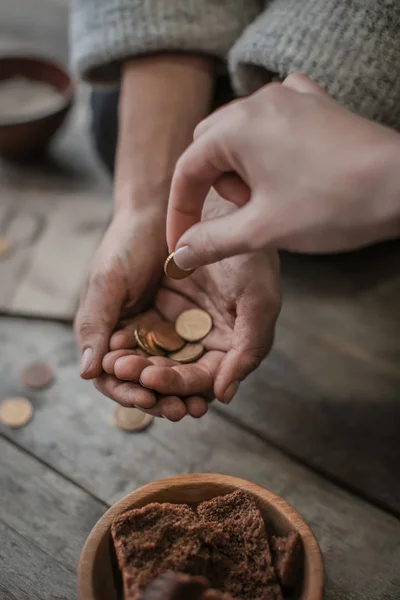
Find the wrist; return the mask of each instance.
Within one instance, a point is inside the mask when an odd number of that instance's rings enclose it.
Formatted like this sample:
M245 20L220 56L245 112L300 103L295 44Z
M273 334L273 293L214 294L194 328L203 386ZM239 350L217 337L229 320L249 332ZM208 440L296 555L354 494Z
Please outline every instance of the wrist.
M172 175L172 171L162 174L153 175L150 177L146 176L142 177L132 177L121 179L116 178L114 189L114 211L120 213L120 212L133 213L139 215L147 215L151 218L166 218L169 193Z
M139 239L145 240L152 252L156 247L161 257L164 261L167 254L166 229L166 215L151 209L138 209L131 206L127 206L114 211L110 228L119 239L123 243L131 244L131 241Z
M133 220L144 225L153 225L157 227L165 228L167 211L167 203L162 201L155 201L155 196L148 190L140 193L140 197L134 194L130 200L125 199L121 202L115 201L114 212L114 217L122 222L125 220L129 221ZM151 196L151 202L149 199Z
M172 175L178 158L192 140L194 128L208 113L213 87L213 59L199 56L161 54L131 59L124 62L119 110L119 130L115 177L115 205L117 211L125 210L165 216Z

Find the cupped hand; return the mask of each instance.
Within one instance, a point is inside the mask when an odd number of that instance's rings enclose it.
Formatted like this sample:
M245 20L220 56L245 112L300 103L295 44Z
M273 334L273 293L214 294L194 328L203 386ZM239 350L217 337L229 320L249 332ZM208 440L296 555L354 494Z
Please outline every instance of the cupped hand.
M182 269L192 269L240 253L269 247L305 252L332 252L349 250L399 234L399 178L398 173L400 137L397 133L360 117L341 107L304 75L293 74L281 84L269 84L248 98L236 101L214 113L197 126L193 143L179 159L172 182L167 223L167 239L170 250L176 250L175 261ZM201 210L207 193L212 185L226 199L239 207L238 211L222 218L200 222Z
M110 346L112 350L103 360L104 374L96 380L97 387L104 393L125 406L135 406L156 416L164 416L177 422L187 414L196 417L202 416L207 410L207 403L215 397L222 402L229 403L235 394L241 381L256 368L269 351L273 340L274 329L280 306L279 268L277 254L273 252L260 252L246 254L222 261L199 270L185 280L176 281L165 278L160 285L149 310L140 318L145 318L150 325L160 319L174 321L179 314L189 308L198 307L207 311L213 319L213 329L202 342L205 348L205 354L193 364L179 364L165 357L146 357L135 347L134 332L137 322L137 318L126 324L112 336ZM237 209L214 193L209 196L205 208L206 218L220 216Z
M118 323L131 318L147 307L156 292L162 273L166 250L165 241L165 222L161 219L141 218L139 213L132 214L128 211L119 211L115 215L94 257L83 291L78 312L75 321L75 330L82 354L81 365L81 375L86 379L92 379L101 375L103 371L102 362L108 350L119 347L117 335L112 342L111 337Z
M179 305L179 300L173 295L164 302L162 291L163 266L167 252L165 240L165 219L141 218L140 212L130 213L117 212L105 235L93 260L81 300L75 323L75 329L82 353L81 376L86 379L93 379L95 385L101 392L125 406L136 406L158 416L166 416L174 420L180 420L183 407L185 413L197 418L207 412L209 396L192 395L186 398L184 403L177 397L148 390L139 383L140 373L146 366L172 364L168 359L144 358L135 346L134 330L139 319L145 318L150 322L160 320L164 303L166 310L165 315L172 314L174 305ZM135 356L134 364L124 363L129 355ZM119 357L126 357L120 361L115 374L114 363ZM161 296L161 307L158 313L158 303ZM127 383L126 379L127 368L129 373ZM208 360L204 357L205 366Z

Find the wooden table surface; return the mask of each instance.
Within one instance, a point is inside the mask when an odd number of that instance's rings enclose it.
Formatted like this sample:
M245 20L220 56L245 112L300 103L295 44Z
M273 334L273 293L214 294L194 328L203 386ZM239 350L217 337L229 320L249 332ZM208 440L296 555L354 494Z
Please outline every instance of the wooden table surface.
M180 473L215 472L242 476L265 486L284 497L305 517L317 536L324 555L326 570L326 600L399 600L400 589L400 243L392 243L347 256L330 258L283 256L284 305L272 354L241 388L236 400L229 408L214 404L206 418L174 424L162 419L142 434L129 434L116 429L112 420L113 404L78 376L78 354L70 324L0 316L0 400L8 396L27 395L36 409L33 421L19 431L0 426L0 598L6 600L74 600L76 596L76 567L82 545L90 529L111 503L143 483ZM15 172L1 166L0 201L12 194L21 177L28 203L30 181L62 192L72 177L78 194L109 194L110 186L100 178L82 128L68 127L54 149L58 165ZM32 0L3 0L0 9L0 46L21 39L66 60L67 3L63 0L35 0L36 12L32 14ZM54 385L45 391L27 393L20 381L21 368L35 359L46 359L57 373Z

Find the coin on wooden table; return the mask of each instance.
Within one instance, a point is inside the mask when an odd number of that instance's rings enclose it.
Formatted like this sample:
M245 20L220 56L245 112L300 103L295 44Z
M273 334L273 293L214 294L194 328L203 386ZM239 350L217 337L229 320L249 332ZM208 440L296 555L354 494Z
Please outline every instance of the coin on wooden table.
M11 428L20 428L27 424L33 418L33 407L31 403L28 399L21 397L13 397L7 399L0 404L0 421Z
M193 270L186 271L179 268L176 264L174 260L174 252L169 255L164 264L164 271L167 276L172 279L177 279L175 280L183 279L191 275L195 271Z
M119 405L114 408L114 417L116 425L121 429L125 431L136 432L142 431L150 425L154 417L135 408L124 407Z
M210 315L206 311L199 309L192 309L185 311L179 315L175 323L175 327L178 334L186 341L193 342L201 340L211 331L213 323Z
M193 362L197 360L201 357L204 352L204 345L197 343L188 343L183 348L178 351L173 353L169 353L169 358L180 363L189 363Z
M149 350L149 353L153 356L165 356L165 352L160 348L156 345L152 331L151 331L147 333L146 340L146 344Z
M9 254L12 248L12 243L10 239L6 236L2 235L0 235L0 258Z
M33 362L24 369L21 374L21 379L25 386L35 389L40 389L46 387L52 383L54 378L54 374L52 369L47 363L43 362Z
M162 321L155 324L152 328L152 337L155 343L160 347L167 351L172 352L176 351L180 349L184 346L185 342L178 334L173 323L165 321Z

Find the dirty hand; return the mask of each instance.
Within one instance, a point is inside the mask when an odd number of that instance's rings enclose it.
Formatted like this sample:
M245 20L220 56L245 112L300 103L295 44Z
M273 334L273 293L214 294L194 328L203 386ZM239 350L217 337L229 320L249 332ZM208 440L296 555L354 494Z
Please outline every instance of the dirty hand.
M123 328L124 322L131 319L147 307L155 293L163 272L163 264L167 250L164 242L165 220L143 217L137 212L133 214L128 211L117 211L94 257L82 294L79 308L75 321L75 330L82 353L81 364L81 375L86 379L92 379L101 375L103 371L102 362L105 355L111 350L120 348L120 334L114 332L116 328Z
M200 417L207 412L208 402L216 397L224 403L229 403L235 394L240 382L255 369L268 352L272 344L276 319L280 309L279 269L276 251L242 254L199 270L187 279L177 281L166 278L158 284L154 300L147 305L146 320L151 323L161 319L172 321L184 310L196 307L204 309L212 316L214 327L210 333L202 342L206 351L199 360L191 364L179 364L166 357L143 357L136 347L133 334L136 324L135 318L126 322L123 328L113 334L110 345L112 349L103 360L104 375L96 379L96 386L104 393L125 406L135 406L155 416L164 416L176 422L186 415ZM212 192L207 199L204 218L213 218L232 213L239 209Z
M100 390L104 382L103 359L110 350L126 349L126 329L137 315L151 306L163 275L163 263L167 254L165 226L167 203L171 177L176 161L191 140L195 126L208 113L212 94L214 75L213 59L201 56L162 53L155 55L129 58L121 64L121 86L118 116L119 127L114 186L114 217L94 258L82 296L75 326L82 355L81 372L85 379L94 379ZM145 389L137 384L134 396L148 403Z

